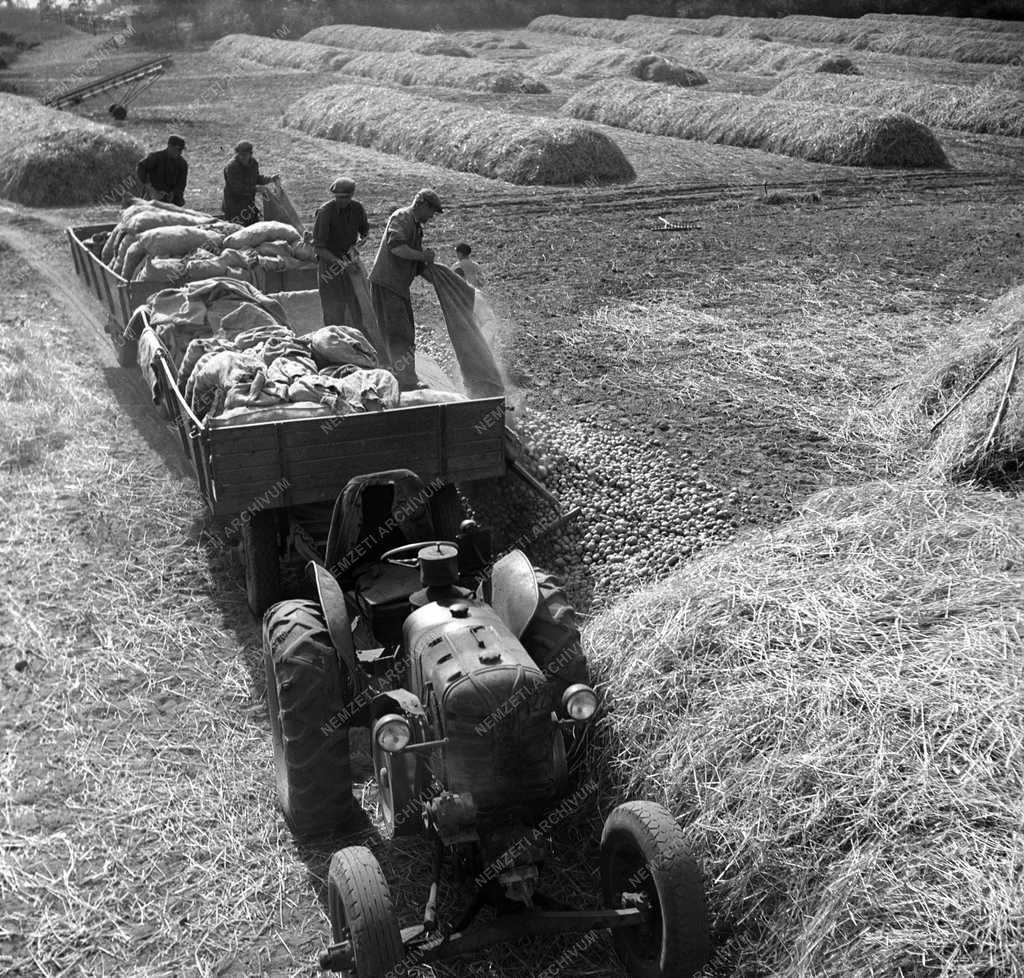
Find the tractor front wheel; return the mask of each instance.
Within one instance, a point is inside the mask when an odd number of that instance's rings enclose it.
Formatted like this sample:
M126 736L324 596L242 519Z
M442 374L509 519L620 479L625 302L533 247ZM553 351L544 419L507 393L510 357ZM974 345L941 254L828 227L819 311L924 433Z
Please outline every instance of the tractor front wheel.
M397 917L392 904L389 888L378 861L369 849L361 846L352 846L335 852L331 859L328 876L328 912L331 923L333 942L349 942L353 973L360 978L383 978L394 973L404 956L403 944Z
M663 806L649 802L629 802L614 809L605 822L601 840L601 872L604 903L613 910L637 905L647 913L643 926L614 930L613 942L630 978L688 978L706 965L711 950L702 873L672 815Z

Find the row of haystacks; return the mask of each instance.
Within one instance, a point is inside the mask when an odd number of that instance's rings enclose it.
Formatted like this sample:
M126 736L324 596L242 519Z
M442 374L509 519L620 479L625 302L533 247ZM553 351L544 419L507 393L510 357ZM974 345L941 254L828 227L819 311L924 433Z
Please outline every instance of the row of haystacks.
M218 39L209 49L210 53L230 60L241 59L252 61L271 67L287 68L313 72L327 72L337 70L353 57L353 52L342 52L331 46L300 41L293 41L248 34L229 34Z
M474 57L473 53L464 46L451 38L439 33L359 25L335 24L315 28L302 36L301 41L363 52L409 52L427 55L444 55L454 57Z
M992 88L1005 91L1024 91L1024 67L1014 66L1004 66L993 71L977 83L980 88Z
M1022 45L1020 35L973 29L962 24L944 26L941 30L913 24L886 26L880 22L809 15L791 15L780 18L747 17L716 15L705 19L683 18L637 18L634 22L649 28L654 21L674 32L680 29L716 37L789 39L818 44L839 44L853 49L912 56L941 58L954 61L999 64L1019 63Z
M568 46L559 50L549 52L532 62L531 69L544 76L563 76L575 79L615 77L628 77L682 87L692 87L707 84L708 78L701 72L654 53L644 53L632 48L596 48Z
M952 329L946 341L930 351L909 369L906 380L898 386L876 415L859 421L873 429L873 438L889 456L890 463L907 468L919 465L928 475L949 480L1001 485L1020 478L1024 456L1024 286L1018 286L991 303L982 314L967 319Z
M1014 21L972 17L963 17L915 14L895 14L874 12L861 15L860 22L877 22L900 29L910 26L916 29L943 31L953 28L976 30L992 33L1024 34L1024 20Z
M722 38L702 36L684 28L678 31L660 26L654 27L643 22L569 17L558 15L546 15L535 18L528 26L531 30L580 37L599 39L659 53L701 70L731 71L758 74L773 74L794 69L812 67L829 55L825 50L739 38Z
M704 93L624 81L602 81L586 88L568 100L561 111L576 118L659 135L745 147L832 165L883 167L943 167L948 165L944 151L928 128L904 114L873 112L865 109L836 107L807 102L793 102L734 94Z
M117 203L128 189L137 162L144 154L144 148L133 139L111 126L95 123L74 115L45 107L32 99L0 92L0 129L4 134L0 147L0 197L31 206L75 205L104 202Z
M1024 136L1024 98L1007 91L989 87L931 84L844 77L794 74L778 83L769 93L773 97L793 101L817 101L849 106L869 107L904 113L930 126L1006 136Z
M374 86L342 85L309 94L292 105L285 114L284 124L317 137L352 143L423 162L519 184L573 184L585 182L619 182L632 180L636 173L613 139L592 127L556 120L472 108Z
M1024 602L1024 503L1018 498L926 483L878 483L819 493L787 524L743 537L598 614L584 632L588 657L611 710L594 744L593 767L609 771L608 796L662 800L679 818L705 864L712 911L728 941L729 973L736 976L890 978L985 975L1024 976L1024 876L1021 871L1021 800L1024 795Z
M406 86L420 85L505 93L541 94L551 91L535 74L528 74L506 64L476 58L470 59L440 55L424 55L411 52L372 52L361 54L349 52L350 56L339 69L342 74L364 77Z

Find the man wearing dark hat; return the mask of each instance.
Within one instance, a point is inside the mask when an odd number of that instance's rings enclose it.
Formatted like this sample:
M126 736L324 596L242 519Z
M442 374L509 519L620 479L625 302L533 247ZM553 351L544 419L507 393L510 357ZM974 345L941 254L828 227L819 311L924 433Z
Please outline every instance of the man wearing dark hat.
M330 188L333 198L319 207L314 217L313 242L318 258L318 286L325 325L348 325L360 329L364 328L363 318L353 286L351 274L356 268L352 249L364 242L370 232L365 210L360 202L354 200L355 182L349 178L343 177L334 181Z
M186 141L180 135L170 135L165 149L152 152L139 162L136 167L136 176L143 189L141 194L147 199L167 202L184 207L184 192L186 187L188 174L188 163L182 156Z
M415 331L410 289L413 280L434 262L435 252L422 246L424 225L444 210L438 194L430 188L423 188L418 192L410 205L397 210L390 216L370 274L374 310L386 344L391 370L397 377L401 390L410 390L420 386L415 370Z
M234 148L235 156L223 171L225 183L222 206L226 220L248 226L260 220L260 213L256 205L257 187L273 182L279 182L280 176L265 177L260 174L258 161L253 157L253 146L251 142L241 141Z

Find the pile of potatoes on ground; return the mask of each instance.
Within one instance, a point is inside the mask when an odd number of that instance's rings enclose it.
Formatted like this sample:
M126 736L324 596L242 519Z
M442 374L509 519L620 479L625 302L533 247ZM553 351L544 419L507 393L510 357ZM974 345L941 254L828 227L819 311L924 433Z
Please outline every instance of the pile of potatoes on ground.
M702 478L699 466L625 431L614 432L521 407L515 425L524 447L523 464L560 502L565 512L579 506L581 515L556 532L545 530L558 516L515 476L506 476L498 488L491 483L464 488L464 495L478 522L494 527L498 551L518 547L563 578L570 596L581 608L628 588L661 577L698 550L732 538L752 496L745 497L739 488L721 490Z

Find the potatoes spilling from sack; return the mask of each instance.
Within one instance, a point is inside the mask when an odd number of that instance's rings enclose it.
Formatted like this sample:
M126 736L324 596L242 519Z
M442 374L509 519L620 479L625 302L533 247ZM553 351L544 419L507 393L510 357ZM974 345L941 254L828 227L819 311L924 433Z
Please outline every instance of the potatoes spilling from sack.
M206 213L152 201L137 201L122 212L118 223L102 242L100 258L122 277L131 281L176 284L220 276L253 282L255 268L278 271L306 266L316 261L315 249L293 225L277 221L261 221L246 227L218 219Z

